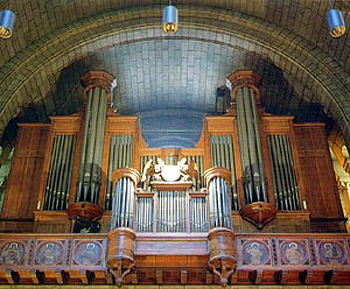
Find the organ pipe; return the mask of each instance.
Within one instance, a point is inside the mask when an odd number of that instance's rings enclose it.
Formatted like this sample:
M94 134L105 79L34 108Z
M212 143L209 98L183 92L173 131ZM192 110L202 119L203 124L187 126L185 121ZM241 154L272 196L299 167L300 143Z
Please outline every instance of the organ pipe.
M268 202L267 197L265 177L260 136L258 114L255 99L255 94L253 88L246 86L241 86L237 91L235 95L237 107L237 119L238 135L243 173L243 181L245 198L247 203L258 202Z
M292 156L292 152L288 135L267 135L267 141L270 161L271 163L273 186L276 199L276 207L281 210L300 210L299 195L298 187L297 185L293 160Z
M114 188L112 202L112 212L111 229L123 227L134 228L134 200L135 190L138 183L140 179L140 174L136 170L129 168L123 168L113 171L112 177Z
M44 205L44 210L65 210L67 209L71 183L71 178L74 156L76 141L76 135L56 135L54 139L53 146L51 153L51 159L47 184L46 189Z
M86 74L81 78L86 88L87 102L85 109L85 114L84 133L81 154L80 168L78 180L78 187L76 199L76 202L89 202L97 205L98 201L101 181L101 172L103 152L103 147L105 131L105 126L107 107L107 100L112 88L113 77L107 73L102 71L94 71Z
M231 174L228 169L220 168L212 168L205 171L204 176L205 182L208 189L209 201L209 221L211 229L218 227L223 227L227 228L232 229L231 216L230 200L230 196L228 192L228 187L230 186Z
M211 167L224 168L228 168L231 172L231 188L232 210L238 210L238 197L235 180L236 178L235 166L234 165L233 146L232 135L211 135L210 138L211 163Z
M115 135L111 137L110 146L109 163L108 172L107 191L105 207L106 210L111 210L112 206L112 201L111 203L113 191L112 178L112 172L117 169L122 168L128 168L132 167L133 159L133 135Z

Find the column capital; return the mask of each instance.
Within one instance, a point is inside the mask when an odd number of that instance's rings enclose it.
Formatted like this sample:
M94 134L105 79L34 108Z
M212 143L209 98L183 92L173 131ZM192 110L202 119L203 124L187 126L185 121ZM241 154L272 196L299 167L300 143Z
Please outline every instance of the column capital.
M141 177L138 171L132 168L119 168L121 169L114 170L112 173L112 178L113 186L115 186L121 178L126 177L130 178L134 183L135 187L136 187L139 182L141 178Z
M109 73L105 71L90 71L81 76L81 81L84 87L85 91L86 92L95 87L99 87L103 88L108 92L106 93L111 93L115 84L115 77Z
M255 72L251 70L239 70L232 74L227 77L227 79L231 87L231 90L237 89L243 87L250 87L258 90L258 86L261 80L261 77Z
M235 101L236 94L238 90L239 89L243 87L249 87L253 89L255 93L257 100L259 100L259 84L261 80L261 77L255 72L251 70L240 70L233 73L226 78L227 83L231 91L231 102L234 103Z

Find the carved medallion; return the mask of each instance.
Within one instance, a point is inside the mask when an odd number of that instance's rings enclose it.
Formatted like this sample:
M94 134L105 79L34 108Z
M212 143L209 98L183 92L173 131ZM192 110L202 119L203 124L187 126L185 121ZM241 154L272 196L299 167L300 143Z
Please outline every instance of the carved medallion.
M327 264L340 264L344 263L345 259L345 253L344 249L339 243L330 241L324 241L319 243L318 242L318 246L320 258L322 263Z
M25 249L23 244L18 242L7 242L2 248L0 258L2 264L7 264L7 265L11 264L16 265L20 264L24 261L23 260Z
M58 264L62 262L63 254L63 248L61 244L54 242L48 242L41 244L38 249L36 255L36 259L39 264L44 264L49 265Z
M243 265L265 265L269 260L269 253L268 249L266 245L260 242L254 241L249 241L244 243L243 248Z
M296 241L292 241L288 242L283 242L281 245L281 254L282 262L283 264L292 265L304 264L308 261L308 257L307 250L304 244L301 243Z
M101 259L102 250L100 244L99 244L95 242L81 242L83 243L79 243L76 249L74 254L75 260L78 264L94 264L100 261Z

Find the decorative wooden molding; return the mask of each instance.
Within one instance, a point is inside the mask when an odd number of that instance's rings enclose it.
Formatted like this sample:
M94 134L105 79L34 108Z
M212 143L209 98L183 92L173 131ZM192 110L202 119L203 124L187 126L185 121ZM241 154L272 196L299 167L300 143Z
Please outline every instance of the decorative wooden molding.
M235 99L237 90L243 87L248 87L252 88L255 92L255 96L258 104L260 102L259 97L259 91L258 87L261 80L261 78L258 74L251 70L239 70L232 74L227 77L227 80L230 82L231 86L231 102L235 104Z
M220 283L225 287L229 282L230 278L234 271L236 267L236 253L234 243L234 233L230 230L226 228L215 228L210 231L208 235L209 243L209 254L210 252L209 261L209 266L213 271L220 279Z
M150 182L150 186L154 189L158 190L159 191L173 191L171 190L178 191L186 191L192 188L193 186L193 182Z
M134 183L135 187L136 187L139 182L141 177L139 172L135 169L131 168L119 168L121 169L114 170L112 174L112 178L113 186L115 186L121 178L126 177L130 178Z
M130 273L133 268L135 264L134 255L135 246L135 242L136 236L133 230L129 228L116 228L108 234L110 242L108 251L107 264L108 268L110 269L110 273L114 276L116 285L121 285L124 281L126 275Z
M231 184L231 171L225 168L210 168L203 173L204 181L206 185L207 189L209 186L209 184L212 179L212 178L217 177L223 178L226 182L229 187Z
M203 188L198 191L193 192L189 192L189 196L192 198L204 198L208 195L207 188Z
M97 220L101 219L102 215L103 215L104 211L101 207L95 204L86 202L82 202L78 203L75 203L69 206L66 212L67 212L69 219L75 219L79 217L83 219L93 220Z
M115 78L114 76L105 71L90 71L81 76L81 80L85 88L85 92L87 92L93 88L96 87L101 87L105 89L108 93L111 93L111 88L113 81Z
M135 191L135 195L139 198L153 198L155 194L155 192L150 191L139 188L138 187Z
M277 210L273 205L269 203L260 202L256 202L247 205L240 209L240 213L244 219L253 224L260 230L268 223L273 220L276 216Z

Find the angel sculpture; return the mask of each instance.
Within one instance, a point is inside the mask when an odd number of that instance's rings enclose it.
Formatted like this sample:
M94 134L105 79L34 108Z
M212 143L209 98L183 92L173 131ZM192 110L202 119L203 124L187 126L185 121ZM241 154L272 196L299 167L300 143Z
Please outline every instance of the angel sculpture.
M161 175L162 170L164 166L164 162L159 158L157 158L157 163L154 163L153 159L150 159L146 164L143 171L142 175L141 182L145 182L147 180L147 176L152 176L152 181L160 181L162 180Z
M192 160L188 166L187 161L187 160L188 159L184 158L176 165L178 165L182 179L180 180L185 181L189 181L191 177L198 178L198 171L196 163Z

